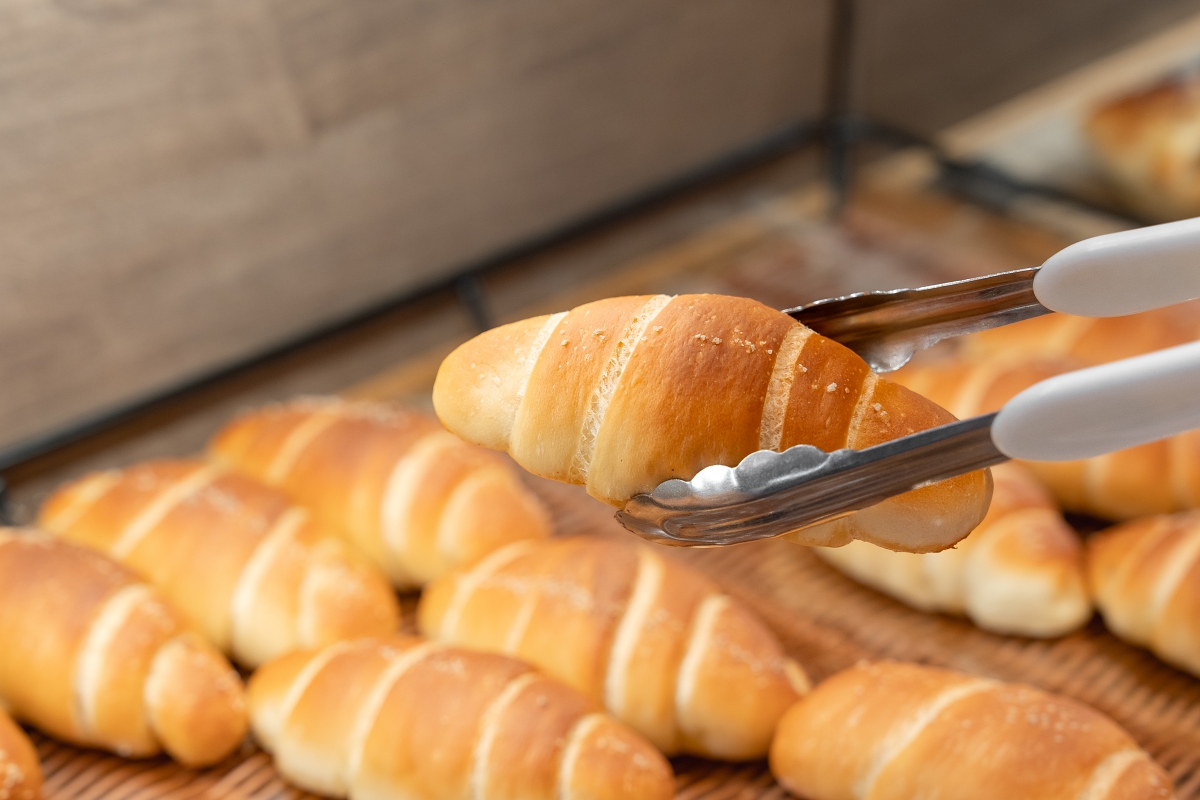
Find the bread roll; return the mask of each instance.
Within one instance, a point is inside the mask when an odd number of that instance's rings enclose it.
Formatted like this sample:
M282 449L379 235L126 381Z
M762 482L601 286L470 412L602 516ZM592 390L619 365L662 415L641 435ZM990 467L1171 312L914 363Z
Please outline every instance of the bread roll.
M1200 431L1192 431L1166 439L1080 461L1060 462L1023 462L1050 488L1064 509L1117 520L1200 507ZM1016 394L1043 379L1074 369L1078 362L1048 361L1007 361L1000 359L976 363L957 360L905 368L894 374L897 381L949 408L955 414L968 417L995 411Z
M39 524L43 529L101 551L126 564L161 591L213 644L245 666L253 667L296 648L322 646L340 640L396 632L400 619L399 603L387 579L349 545L331 535L279 491L247 477L201 461L175 460L148 462L128 469L91 474L56 491L41 509Z
M1200 338L1200 301L1194 301L1127 316L1095 318L1053 313L969 335L960 340L960 357L967 361L989 361L998 359L1008 363L1026 361L1062 361L1077 368L1107 363L1187 343Z
M953 420L952 416L923 398L873 374L862 359L839 344L815 334L786 315L749 299L711 295L618 297L587 304L564 313L530 319L491 330L462 345L443 362L434 387L434 406L446 427L470 441L509 452L524 468L544 477L584 485L592 496L617 506L671 478L691 479L702 468L717 464L733 465L760 449L782 450L803 442L823 449L864 448ZM924 552L944 549L965 536L984 517L991 486L984 470L916 490L839 520L795 534L803 544L838 545L857 538L897 550Z
M1042 637L1060 636L1081 626L1091 618L1092 608L1084 577L1083 554L1078 534L1066 524L1047 490L1024 468L1010 462L992 468L995 485L990 509L982 524L953 549L931 554L894 553L864 542L853 542L841 548L817 548L818 555L854 579L921 610L965 615L981 628L997 633Z
M1114 527L1089 538L1086 548L1088 578L1098 607L1109 629L1118 636L1132 643L1147 647L1167 662L1200 676L1200 512L1140 519Z
M666 800L675 794L670 766L643 738L606 716L587 698L516 660L396 636L337 644L320 651L299 651L263 666L251 679L249 690L253 731L263 747L274 755L277 767L288 780L308 790L353 800L470 798L484 800Z
M99 553L39 533L0 529L0 700L15 716L55 737L79 745L106 749L127 757L149 757L163 750L185 765L200 766L220 761L242 741L248 722L242 683L227 661L199 635L189 631L183 619L152 586L142 583L128 570Z
M41 796L42 775L36 751L24 732L0 709L0 800L36 800Z
M779 641L762 622L700 574L635 541L595 537L574 537L510 545L469 568L445 575L427 587L419 608L420 631L429 638L522 658L587 695L669 755L682 752L724 759L750 759L765 756L777 720L809 685L801 667L784 656Z
M1191 75L1171 78L1155 86L1119 97L1096 108L1087 118L1084 129L1094 152L1131 209L1153 221L1164 221L1200 215L1200 77Z
M457 565L474 561L507 542L548 536L551 524L539 503L502 460L449 434L426 415L394 405L329 398L308 398L251 411L226 426L211 442L210 453L216 461L283 489L295 502L309 509L322 524L349 540L383 569L398 588L416 588Z
M1146 800L1173 797L1170 778L1120 727L1104 715L1080 703L1021 684L1010 684L913 664L882 662L855 666L828 678L784 716L771 750L771 771L787 790L807 800L888 800L969 798L973 800Z

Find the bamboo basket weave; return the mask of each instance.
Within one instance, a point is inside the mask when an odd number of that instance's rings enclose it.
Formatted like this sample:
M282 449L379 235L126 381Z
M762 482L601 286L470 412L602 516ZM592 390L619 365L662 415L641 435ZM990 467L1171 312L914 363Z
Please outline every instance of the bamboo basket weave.
M1167 666L1145 652L1116 641L1096 620L1083 631L1061 639L1046 641L991 635L957 619L914 611L847 580L803 548L778 540L723 548L668 551L714 577L724 588L757 611L779 634L788 650L817 681L861 659L892 658L945 666L1000 679L1022 681L1087 702L1115 718L1167 769L1176 783L1177 797L1200 800L1200 681ZM289 786L274 770L269 757L249 743L222 765L203 771L186 770L164 759L133 761L65 746L35 733L34 737L46 776L45 800L277 800L316 797ZM788 796L772 779L763 762L729 765L682 757L675 760L678 800L772 800ZM626 535L612 518L612 510L586 496L580 489L538 480L534 487L552 510L560 534ZM406 629L414 630L415 596L404 598Z

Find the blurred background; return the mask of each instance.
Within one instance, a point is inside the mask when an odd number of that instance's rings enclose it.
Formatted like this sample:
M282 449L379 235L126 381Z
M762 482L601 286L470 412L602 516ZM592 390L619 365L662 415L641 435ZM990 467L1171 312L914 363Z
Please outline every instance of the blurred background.
M0 5L0 472L11 486L3 514L20 521L52 482L97 466L195 449L233 409L298 392L345 392L424 402L439 359L482 327L622 292L711 290L750 295L781 307L851 290L888 288L1033 265L1068 242L1097 233L1200 212L1200 101L1190 73L1200 54L1200 0L558 0L7 0Z

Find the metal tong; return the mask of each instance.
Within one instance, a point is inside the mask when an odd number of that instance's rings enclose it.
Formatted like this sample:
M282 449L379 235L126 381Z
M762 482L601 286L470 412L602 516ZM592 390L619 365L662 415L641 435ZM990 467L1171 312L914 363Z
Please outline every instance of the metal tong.
M735 466L709 466L687 481L674 478L631 500L616 516L626 528L648 539L681 546L726 545L782 535L841 517L921 486L1015 458L1050 461L1081 459L1130 447L1200 427L1200 341L1051 378L1020 392L998 412L941 426L860 451L846 449L828 453L804 444L781 452L757 451ZM1091 238L1060 251L1038 267L914 289L863 293L814 302L785 312L809 327L852 348L879 373L899 369L918 351L946 338L996 327L1054 311L1096 317L1132 314L1200 297L1200 222L1199 218Z

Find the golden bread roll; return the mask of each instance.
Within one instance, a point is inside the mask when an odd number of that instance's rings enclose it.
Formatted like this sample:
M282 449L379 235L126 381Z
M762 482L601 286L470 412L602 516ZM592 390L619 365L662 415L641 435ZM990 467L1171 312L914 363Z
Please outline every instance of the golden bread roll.
M1116 635L1132 643L1147 647L1167 662L1200 676L1200 512L1140 519L1120 525L1089 537L1086 547L1088 577L1096 603L1109 629Z
M471 567L448 574L427 586L418 611L420 630L428 638L522 658L587 695L669 755L683 752L734 761L765 756L777 720L809 685L802 668L785 656L777 638L760 620L694 570L664 558L652 547L628 540L583 536L509 545Z
M4 711L0 709L0 800L36 800L41 796L42 774L37 754L31 742L25 734Z
M426 642L413 637L392 636L337 644L322 650L296 652L264 665L250 680L249 693L253 731L284 777L305 789L350 800L473 798L477 800L667 800L674 795L672 770L666 760L634 732L603 714L589 698L515 660Z
M807 800L889 800L969 798L973 800L1156 800L1173 797L1170 777L1115 722L1089 706L1021 684L1011 684L914 664L883 662L859 665L829 677L784 716L771 750L771 771L787 790Z
M1122 359L1193 341L1200 336L1200 300L1132 315L1108 318L1089 318L1060 314L1051 314L963 337L957 360L924 366L909 366L895 374L895 380L932 399L961 417L991 412L1034 383L1060 373ZM1119 520L1200 507L1200 432L1188 432L1169 439L1083 461L1028 463L1067 509Z
M1042 637L1060 636L1081 626L1091 618L1092 607L1084 575L1083 550L1077 533L1066 523L1047 490L1025 468L1010 462L992 468L994 487L991 506L982 524L953 549L931 554L896 553L859 541L840 548L817 548L818 555L854 579L921 610L965 615L981 628L998 633Z
M161 591L215 646L250 668L296 648L317 647L345 639L393 633L399 628L400 606L387 579L345 542L327 533L306 510L293 505L285 494L245 476L196 460L153 461L125 469L92 474L58 489L40 509L40 528L102 552L124 563Z
M1127 316L1095 318L1053 313L965 336L960 341L959 356L968 361L1002 360L1006 362L1031 361L1062 361L1082 367L1103 364L1187 343L1200 338L1200 301L1194 301Z
M250 411L227 425L214 439L209 450L214 460L285 490L295 502L311 510L319 522L348 539L382 568L397 587L417 588L450 568L473 561L510 541L547 537L551 526L544 510L507 464L487 451L464 443L426 415L394 405L329 398L308 398Z
M36 532L0 528L0 701L13 715L55 737L81 746L102 748L127 757L149 757L164 750L183 765L211 765L229 754L243 739L248 721L242 683L225 658L199 635L189 630L184 619L155 589L100 553Z
M1200 507L1200 431L1190 431L1170 438L1084 460L1064 462L1022 462L1048 486L1065 509L1117 520ZM938 402L964 418L995 411L1021 391L1037 382L1077 367L1075 362L1049 361L1005 361L1001 359L985 362L947 361L920 366L911 365L897 372L894 379Z
M827 450L868 447L953 420L944 410L900 386L877 377L857 355L778 312L752 300L715 295L617 297L493 329L460 346L441 365L434 388L434 406L446 427L468 440L506 451L531 473L585 486L591 495L617 506L671 478L691 479L702 468L718 464L733 466L758 449L782 450L803 442ZM906 493L855 514L794 535L803 544L837 545L858 538L892 549L920 552L942 550L965 536L984 516L990 491L987 471L978 471Z
M1156 222L1190 217L1200 214L1200 78L1193 75L1171 78L1147 89L1133 92L1099 106L1086 119L1084 131L1096 155L1132 210Z

